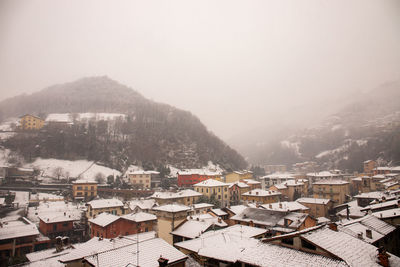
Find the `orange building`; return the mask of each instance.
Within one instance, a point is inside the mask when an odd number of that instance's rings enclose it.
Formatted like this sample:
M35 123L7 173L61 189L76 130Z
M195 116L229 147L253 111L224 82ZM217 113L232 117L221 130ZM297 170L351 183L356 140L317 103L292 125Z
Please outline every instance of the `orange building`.
M26 114L20 117L20 128L23 130L37 130L41 129L44 125L44 120L41 118L33 115L27 114Z
M106 213L101 213L95 218L89 220L90 230L90 237L116 238L115 237L128 235L152 231L156 229L157 223L157 217L152 214L141 212L137 213L133 213L122 216L117 216L112 214Z

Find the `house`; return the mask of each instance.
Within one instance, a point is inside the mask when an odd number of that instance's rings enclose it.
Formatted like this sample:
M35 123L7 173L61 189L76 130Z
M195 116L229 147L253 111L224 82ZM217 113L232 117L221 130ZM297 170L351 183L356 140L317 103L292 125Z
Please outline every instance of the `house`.
M284 202L272 203L261 205L261 209L262 208L269 210L285 211L296 212L305 213L309 214L310 208L296 201L289 202L285 201Z
M307 178L310 182L311 184L317 182L315 181L324 180L337 180L343 178L343 176L339 174L328 171L324 171L320 172L315 172L307 173Z
M199 193L200 193L209 198L213 196L220 202L222 207L228 206L230 198L229 191L229 184L225 183L213 179L209 179L204 181L203 181L194 185L194 190Z
M333 206L333 202L329 199L313 198L300 198L295 201L309 208L309 214L315 218L322 217L329 217L330 210L331 210Z
M73 198L76 200L86 200L95 198L97 195L97 183L96 181L92 181L84 180L80 179L72 182L72 190Z
M296 232L264 239L263 241L268 243L275 244L289 248L327 257L333 259L344 261L347 266L400 266L400 258L383 250L379 249L379 250L374 246L344 231L340 231L338 226L333 223L326 225L322 225Z
M338 229L377 247L384 247L387 251L396 255L400 255L400 239L398 238L400 235L400 230L393 226L383 221L372 215L367 215L367 216L360 218L356 220L352 220L344 224Z
M105 212L120 216L125 214L128 212L129 208L124 205L120 200L116 199L99 199L97 200L93 200L87 203L87 207L86 216L88 218L93 218L97 216L99 214Z
M192 212L190 207L180 204L168 204L155 207L150 212L157 216L158 220L158 236L163 239L168 243L172 245L173 243L173 237L170 233L174 231L176 227L186 220L187 216L189 216Z
M148 212L154 207L158 205L155 200L156 199L140 199L136 200L132 200L128 202L129 207L130 209L133 213L144 212Z
M376 166L376 162L372 160L368 160L363 162L363 170L364 174L368 175L372 175L373 173L373 171Z
M242 194L242 200L245 201L254 203L265 204L273 203L278 202L280 201L282 194L280 193L281 192L268 190L268 191L260 189L255 189L246 193Z
M392 225L397 226L400 224L400 208L392 208L394 209L390 209L382 211L372 213L372 215Z
M367 212L371 211L372 213L396 208L400 208L400 200L396 199L392 200L387 200L374 204L369 205L360 209L362 210L360 211Z
M243 179L239 181L242 182L246 184L250 187L250 190L257 189L262 189L261 184L262 183L253 179Z
M361 211L362 207L358 206L357 201L358 200L353 200L351 201L335 207L335 210L340 210L338 209L342 207L344 208L336 213L336 215L341 219L339 220L344 220L357 219L365 216L367 214L366 213Z
M243 182L237 181L239 182L231 183L229 185L229 189L230 201L231 205L233 203L238 204L241 200L241 195L249 191L250 191L250 186L247 184Z
M349 182L348 182L341 180L331 180L328 179L324 180L320 180L316 182L314 182L312 186L313 190L314 198L324 198L324 199L328 198L332 201L337 204L342 204L346 202L350 197L350 191Z
M386 199L389 195L384 192L378 191L373 191L375 192L362 193L354 196L355 199L357 200L358 206L363 207L370 205L371 202L376 200L378 201L383 198L385 198Z
M26 114L20 117L20 126L21 130L37 130L41 129L44 125L44 120L41 118L40 117L29 114Z
M187 219L177 226L174 231L170 232L173 236L173 243L175 243L187 240L193 239L198 237L204 233L210 230L218 230L224 228L228 226L221 218L213 216L209 214L199 214L201 215L188 216Z
M225 175L225 182L228 183L232 183L245 179L252 179L253 177L253 172L246 170L242 170L244 171L236 171L229 173Z
M175 267L184 267L187 256L160 238L156 238L155 232L149 232L145 233L126 236L110 239L95 237L84 243L77 245L74 250L69 251L65 254L58 257L58 260L67 267L84 266L111 266L116 267L139 266L158 267L156 266Z
M246 230L238 232L234 231L230 231L226 228L215 232L208 232L195 239L181 242L175 244L181 251L188 255L192 255L198 262L204 266L296 266L300 266L304 267L313 266L347 266L342 260L324 256L317 255L284 247L266 243L245 234Z
M309 183L304 183L300 181L294 180L289 180L285 182L284 183L272 185L268 190L277 191L281 193L283 198L288 199L286 200L291 201L295 200L300 197L308 195L307 194L308 187L307 184Z
M296 231L315 226L316 224L316 220L307 214L303 213L292 212L273 210L268 210L261 208L246 208L243 212L230 218L238 224L257 227L270 230L268 232L269 235L275 235L288 233Z
M0 221L0 262L7 263L10 258L21 257L28 253L33 252L39 236L39 232L36 225L24 217L16 219L9 219L5 218Z
M265 189L265 188L269 188L273 185L277 184L281 184L287 181L296 179L296 175L292 173L282 172L277 172L261 177L260 179L262 184L262 188Z
M90 236L93 237L115 238L115 237L147 232L156 230L157 226L157 218L155 215L143 212L135 213L128 214L121 216L114 215L109 213L103 213L99 214L96 218L89 219L90 232Z
M186 189L176 192L168 192L170 191L162 192L155 192L150 198L155 200L159 205L171 204L176 203L189 206L192 205L197 202L202 195L202 194L198 192L191 189Z
M189 169L187 170L179 171L177 174L177 179L178 187L191 187L196 184L209 179L214 179L220 181L221 181L222 173L218 171L211 171L203 169Z
M45 120L45 124L51 127L61 128L66 127L73 125L73 119L72 114L68 113L52 113L47 116Z
M53 239L58 236L74 236L74 222L82 220L80 219L82 218L75 213L71 212L55 212L48 214L39 216L39 229L42 234L49 237Z
M131 185L133 185L137 186L141 188L151 188L152 178L154 178L159 175L159 172L154 171L134 170L129 170L126 174L128 180Z
M215 208L217 209L211 209L209 213L210 214L213 216L218 217L220 217L223 221L224 219L224 221L229 219L228 214L228 213L223 210L219 208Z

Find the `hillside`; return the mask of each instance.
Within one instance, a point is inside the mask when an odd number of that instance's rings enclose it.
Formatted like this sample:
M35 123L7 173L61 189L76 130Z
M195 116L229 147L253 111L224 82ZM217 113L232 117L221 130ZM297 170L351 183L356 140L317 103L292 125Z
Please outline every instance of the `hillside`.
M305 127L301 130L295 131L289 131L270 141L257 145L249 157L251 162L262 164L285 164L290 165L297 162L312 161L319 163L321 169L328 168L339 168L351 171L361 171L363 161L369 159L377 159L398 164L400 160L400 82L394 82L385 84L354 99L352 103L339 110L314 127Z
M237 169L244 168L247 164L242 156L228 146L216 136L209 132L199 119L190 113L165 104L156 103L145 98L137 92L106 77L84 78L74 82L52 86L43 90L30 95L19 96L0 102L0 112L3 118L16 117L29 113L44 117L51 113L118 113L127 115L122 119L112 120L94 120L82 121L76 120L72 126L64 128L46 127L41 131L34 133L20 133L3 142L4 147L21 153L27 161L33 161L36 157L72 160L84 159L101 162L108 167L121 170L133 163L151 168L164 164L170 164L182 168L202 167L210 161L218 164L227 169Z

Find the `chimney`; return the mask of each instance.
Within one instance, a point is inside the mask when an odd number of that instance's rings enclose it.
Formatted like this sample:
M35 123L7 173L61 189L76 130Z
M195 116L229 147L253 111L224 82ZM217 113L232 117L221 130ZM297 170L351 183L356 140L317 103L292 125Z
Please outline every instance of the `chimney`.
M372 239L372 231L370 229L366 229L366 237L370 239Z
M283 203L279 202L279 208L282 208L282 204Z
M363 239L363 233L361 232L362 233L358 233L358 237L359 239Z
M218 218L218 223L221 223L222 221L222 220L219 216Z
M389 267L390 266L389 261L389 257L390 257L386 252L385 248L381 247L380 247L376 250L378 250L378 263L383 266L385 267Z
M272 204L269 204L269 208L272 209Z
M260 192L256 191L256 195L260 194L258 193Z
M335 223L329 223L329 229L330 229L337 232L339 230L337 228L337 224Z
M168 259L164 258L160 255L160 258L158 259L159 267L166 267L168 264L169 259L168 261Z
M66 216L66 212L64 212L64 216Z

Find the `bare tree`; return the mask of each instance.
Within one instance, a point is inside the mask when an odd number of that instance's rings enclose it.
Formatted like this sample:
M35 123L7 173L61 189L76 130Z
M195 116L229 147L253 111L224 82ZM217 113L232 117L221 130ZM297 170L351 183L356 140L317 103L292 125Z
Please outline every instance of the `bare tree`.
M64 175L64 171L62 167L58 167L53 170L53 176L54 174L55 178L56 176L59 181L60 177Z
M99 172L100 173L97 173L95 177L95 181L99 183L99 184L103 184L105 181L105 175L103 173Z

